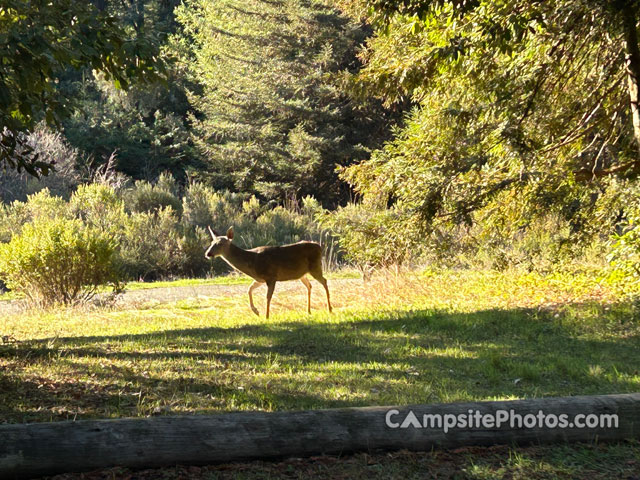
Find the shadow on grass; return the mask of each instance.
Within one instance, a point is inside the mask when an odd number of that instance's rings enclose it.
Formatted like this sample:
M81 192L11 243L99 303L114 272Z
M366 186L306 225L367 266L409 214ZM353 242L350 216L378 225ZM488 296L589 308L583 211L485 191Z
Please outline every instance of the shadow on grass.
M63 419L77 415L81 418L143 415L158 413L208 413L216 411L251 409L276 410L415 403L521 397L634 392L640 389L640 345L636 320L614 309L602 315L591 312L583 322L578 316L557 315L533 310L489 310L470 313L449 313L436 311L382 312L362 321L356 314L339 322L307 322L267 323L230 328L217 327L173 330L137 335L50 338L0 346L0 393L0 421L37 421ZM572 305L575 311L593 306Z

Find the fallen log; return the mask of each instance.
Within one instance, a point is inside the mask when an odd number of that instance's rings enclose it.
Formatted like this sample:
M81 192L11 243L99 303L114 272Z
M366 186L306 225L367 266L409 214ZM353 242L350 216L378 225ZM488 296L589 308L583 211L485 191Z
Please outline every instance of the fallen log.
M398 449L421 450L478 445L606 441L640 438L640 394L628 394L422 405L398 407L370 407L270 413L248 412L211 415L173 416L86 421L0 425L0 479L21 479L66 472L78 472L117 466L133 468L149 468L176 465L200 465L253 459Z

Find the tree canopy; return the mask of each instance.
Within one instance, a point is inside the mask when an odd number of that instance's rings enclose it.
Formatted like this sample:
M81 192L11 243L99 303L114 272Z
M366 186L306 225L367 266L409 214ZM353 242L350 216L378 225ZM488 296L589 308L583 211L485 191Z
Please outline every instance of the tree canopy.
M48 172L52 164L38 159L25 140L25 133L41 120L55 125L71 112L73 100L57 87L61 75L70 68L79 69L89 68L100 72L118 88L126 88L132 79L143 82L156 78L160 63L158 57L157 45L152 38L130 29L104 7L105 2L77 2L66 0L53 2L42 0L29 1L7 0L0 7L0 120L2 128L0 135L0 162L6 166L23 169L34 175Z
M314 195L324 207L338 207L355 198L355 204L326 215L327 225L358 253L379 263L398 263L418 252L452 249L456 245L503 247L534 232L555 230L555 236L537 250L572 248L630 230L640 214L638 190L640 167L640 53L637 30L640 0L399 0L244 0L98 0L82 3L8 0L0 10L0 99L3 128L0 140L0 163L36 174L47 172L51 162L37 154L47 148L35 125L42 120L54 126L59 152L74 151L63 167L71 181L49 182L74 189L107 157L121 184L141 179L152 182L168 170L184 189L195 180L213 189L254 194L271 206ZM23 194L44 188L24 180ZM153 82L161 71L165 82Z
M352 92L362 95L375 94L389 104L408 100L414 105L392 141L372 155L371 159L350 168L343 174L370 203L382 209L390 202L404 212L401 222L418 221L427 231L444 222L469 223L492 212L499 217L510 211L514 225L522 225L537 215L557 211L579 228L586 215L594 221L595 211L614 177L635 177L639 173L637 91L640 68L636 27L638 4L630 1L607 2L595 0L521 1L411 1L397 2L356 0L339 2L356 17L365 17L376 28L361 55L365 67L352 77Z
M368 157L366 147L375 146L384 132L384 114L382 110L347 98L332 75L344 69L355 71L358 66L355 56L356 47L366 38L364 30L322 2L293 0L281 2L221 0L190 0L179 8L177 17L184 30L178 41L193 81L202 89L190 97L198 113L193 121L195 142L208 165L205 177L216 187L256 193L267 199L281 199L314 194L326 204L345 198L345 189L337 179L335 168Z

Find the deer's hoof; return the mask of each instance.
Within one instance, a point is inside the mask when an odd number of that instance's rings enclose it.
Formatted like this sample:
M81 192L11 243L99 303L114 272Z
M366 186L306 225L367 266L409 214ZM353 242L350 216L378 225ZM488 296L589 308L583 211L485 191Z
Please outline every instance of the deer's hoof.
M260 316L258 309L254 307L251 307L252 312L258 316Z

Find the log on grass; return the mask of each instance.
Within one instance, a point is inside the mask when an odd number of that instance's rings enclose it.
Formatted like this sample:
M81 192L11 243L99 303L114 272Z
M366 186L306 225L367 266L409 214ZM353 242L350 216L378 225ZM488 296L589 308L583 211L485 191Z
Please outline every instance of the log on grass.
M451 448L474 445L519 444L631 439L640 437L640 394L610 395L404 406L400 407L371 407L271 413L257 412L87 421L0 425L0 479L22 478L122 466L135 469L177 465L200 465L252 459L402 449L429 450L435 447ZM586 422L604 415L610 424L581 429L574 424L577 414ZM554 416L566 415L572 426L551 428L545 422ZM499 425L474 422L488 414L504 421ZM517 416L504 422L505 413L521 416L520 424ZM454 417L462 422L447 427ZM540 412L546 416L539 424ZM437 417L444 421L439 427Z

